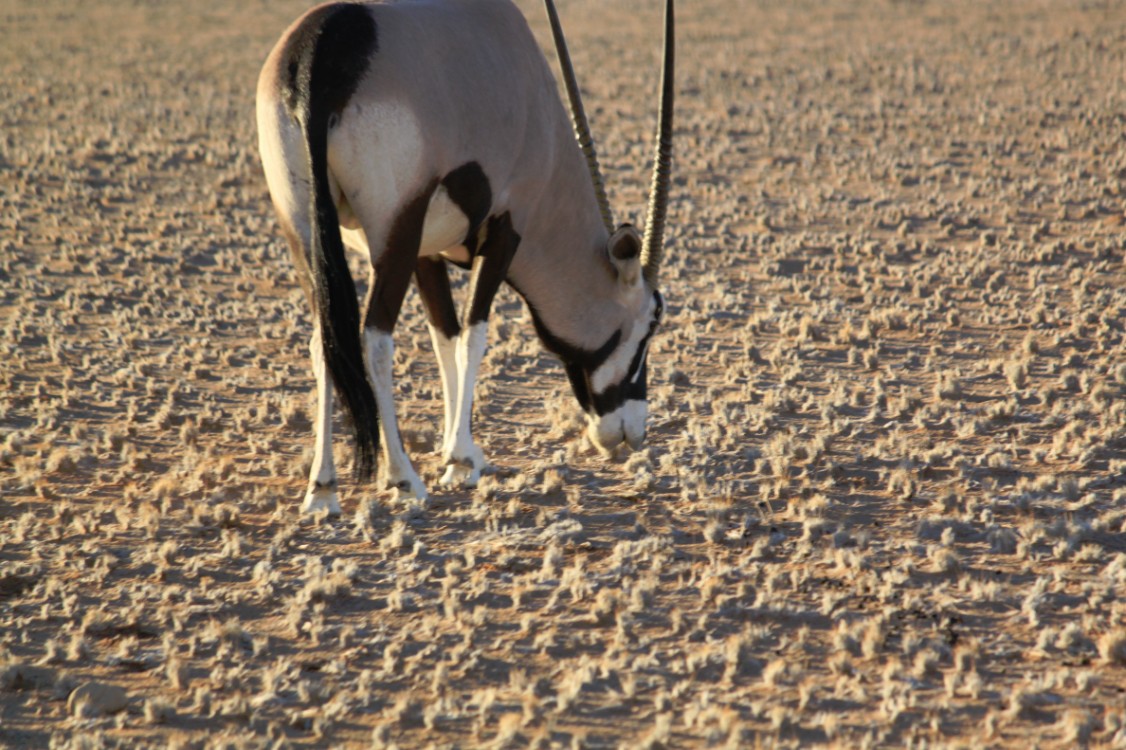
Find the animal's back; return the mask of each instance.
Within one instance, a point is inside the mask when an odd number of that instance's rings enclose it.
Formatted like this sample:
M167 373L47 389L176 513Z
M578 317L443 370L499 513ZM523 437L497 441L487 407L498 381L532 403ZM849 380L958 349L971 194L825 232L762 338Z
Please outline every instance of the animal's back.
M567 117L558 98L552 74L521 12L508 0L402 0L362 6L374 20L375 42L367 54L366 67L328 136L328 162L345 224L373 229L391 224L397 209L431 182L468 163L478 163L493 188L493 206L511 208L516 216L530 210L524 206L541 198L536 191L546 183L560 149L555 144L572 138ZM292 74L297 41L337 8L338 4L313 8L287 30L268 59L259 82L260 128L278 128L289 172L305 158L295 123L280 115L295 95L289 89L302 82ZM509 206L513 192L519 192L522 204ZM263 122L263 99L268 111ZM367 239L379 245L379 236Z

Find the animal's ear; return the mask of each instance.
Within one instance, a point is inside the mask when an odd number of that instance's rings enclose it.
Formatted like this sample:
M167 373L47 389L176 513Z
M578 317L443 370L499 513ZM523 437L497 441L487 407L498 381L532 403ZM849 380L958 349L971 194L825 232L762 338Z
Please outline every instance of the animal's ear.
M628 286L636 285L641 269L640 259L641 245L641 238L636 228L629 224L622 224L610 237L607 246L608 256L618 274L620 282Z

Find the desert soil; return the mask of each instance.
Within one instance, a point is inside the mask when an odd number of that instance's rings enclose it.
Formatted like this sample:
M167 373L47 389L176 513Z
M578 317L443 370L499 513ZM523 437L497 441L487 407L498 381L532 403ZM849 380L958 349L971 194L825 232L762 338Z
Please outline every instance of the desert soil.
M588 443L560 366L540 348L520 299L506 290L497 302L478 398L476 434L495 468L476 491L438 489L441 391L417 296L412 290L397 334L398 402L410 449L433 494L428 505L395 503L382 490L349 482L350 445L338 438L344 518L302 518L298 512L311 454L310 318L268 201L256 149L253 98L258 66L303 2L5 1L0 16L0 743L18 747L522 747L923 747L1126 747L1126 274L1123 269L1126 174L1126 3L1074 2L696 0L680 7L676 164L664 285L669 317L650 354L651 432L644 450L603 460ZM660 17L658 2L567 0L561 8L617 211L642 222L654 115ZM541 42L548 39L541 6L523 4Z

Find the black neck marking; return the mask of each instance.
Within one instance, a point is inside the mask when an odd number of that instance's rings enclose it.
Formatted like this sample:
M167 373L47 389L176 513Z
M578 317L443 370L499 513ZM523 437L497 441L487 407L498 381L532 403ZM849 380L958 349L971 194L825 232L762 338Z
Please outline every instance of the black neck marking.
M577 400L584 411L589 413L593 410L601 415L617 407L617 403L608 408L604 408L607 402L603 395L594 393L590 385L590 374L596 370L607 360L620 343L621 335L620 329L615 331L599 349L592 351L577 347L556 336L547 329L534 309L529 305L537 333L546 348L560 358Z
M592 372L602 365L607 360L617 347L621 338L621 330L616 330L597 350L589 350L574 345L555 335L546 327L533 307L528 305L532 312L533 322L538 335L546 348L558 357L565 365L578 367L588 372Z
M484 242L480 246L471 273L465 318L467 327L487 321L493 300L502 283L507 276L511 262L519 246L521 238L512 225L510 212L506 211L502 215L488 219Z
M521 289L508 278L507 283L525 302L532 316L535 329L544 346L561 360L564 365L572 365L590 371L595 370L605 362L616 348L621 338L621 330L617 330L595 351L576 346L553 334L543 322L536 308Z

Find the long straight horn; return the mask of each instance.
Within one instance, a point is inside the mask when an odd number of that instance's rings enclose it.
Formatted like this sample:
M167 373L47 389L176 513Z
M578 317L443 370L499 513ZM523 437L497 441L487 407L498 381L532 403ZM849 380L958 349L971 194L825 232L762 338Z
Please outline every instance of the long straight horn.
M666 0L665 13L664 52L654 166L645 232L642 245L641 258L644 277L651 286L655 286L658 278L663 250L664 225L667 212L672 150L674 91L675 26L673 0Z
M553 0L543 0L551 26L555 45L569 101L573 127L579 144L586 159L597 201L603 221L609 234L613 234L614 230L613 216L607 197L592 136L582 103L580 93L557 12Z

